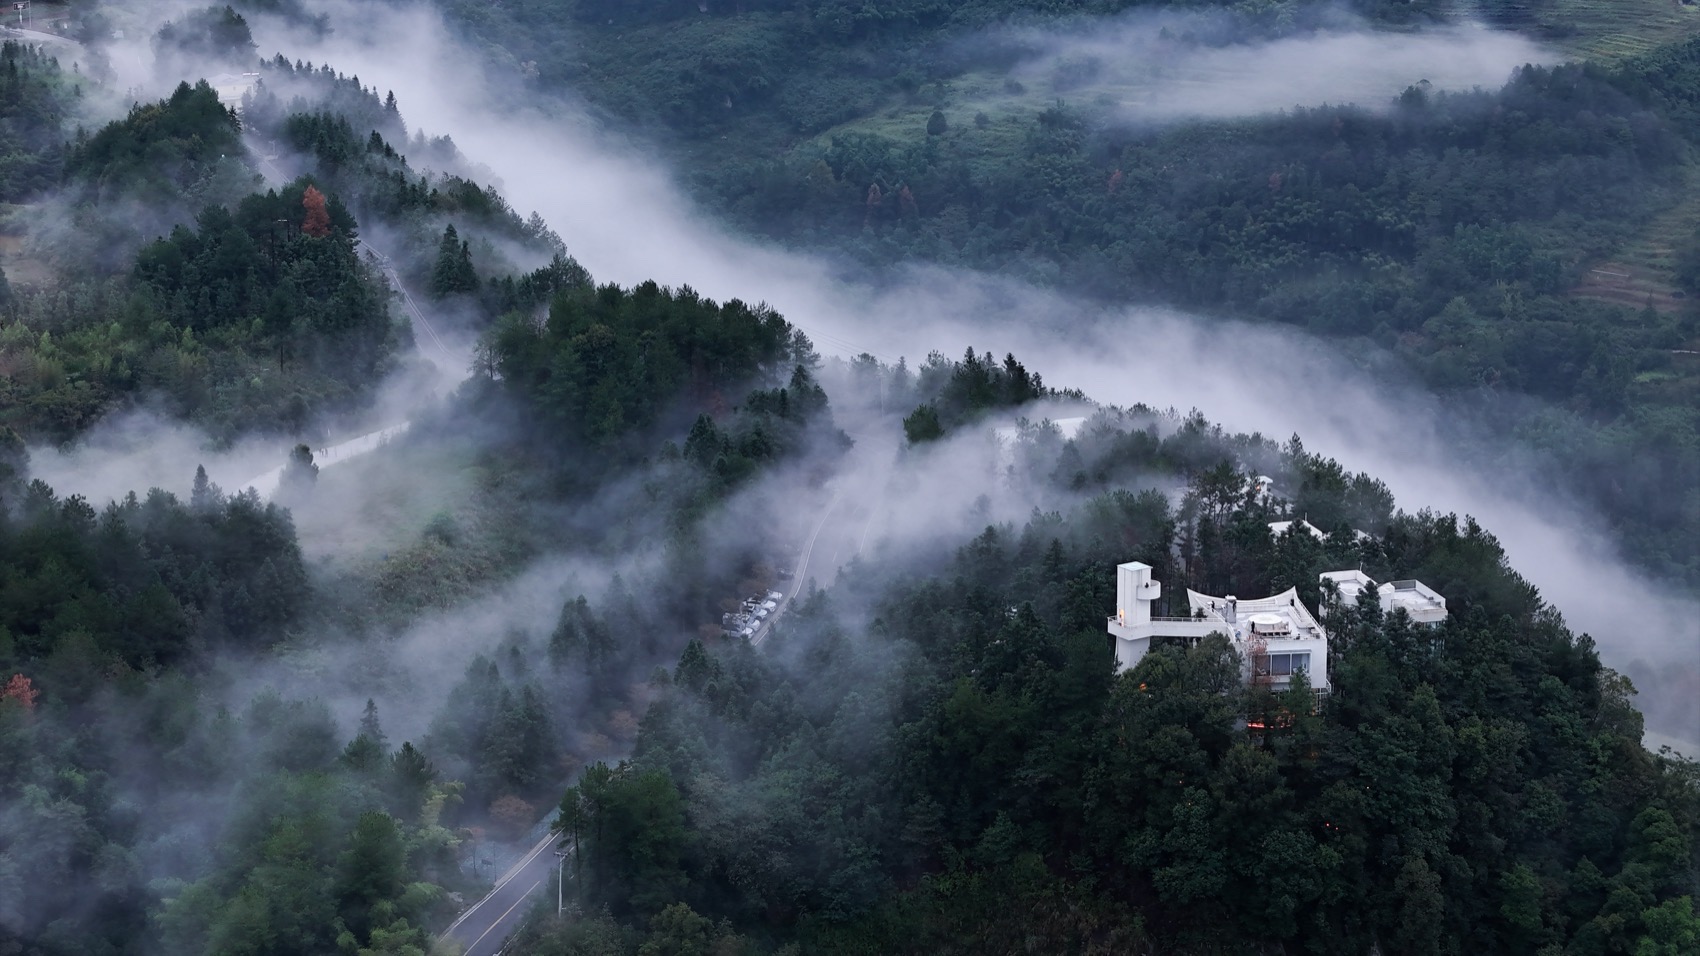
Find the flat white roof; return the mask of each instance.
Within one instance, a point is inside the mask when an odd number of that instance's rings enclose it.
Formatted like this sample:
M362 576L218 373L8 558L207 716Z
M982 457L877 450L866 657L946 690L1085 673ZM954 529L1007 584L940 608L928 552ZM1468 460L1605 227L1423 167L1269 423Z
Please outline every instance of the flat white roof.
M1412 619L1421 623L1436 623L1446 618L1447 612L1445 598L1418 580L1410 579L1385 583L1378 590L1382 604L1388 610L1402 607Z
M1378 588L1377 582L1359 569L1322 572L1318 580L1334 582L1338 588L1342 600L1355 604L1364 591Z
M1202 611L1204 620L1218 622L1234 640L1242 643L1250 637L1251 625L1254 621L1261 625L1279 622L1287 625L1286 640L1327 640L1326 633L1303 602L1299 601L1296 588L1290 589L1263 599L1235 599L1233 623L1227 620L1228 598L1204 594L1187 589L1189 604L1195 617Z

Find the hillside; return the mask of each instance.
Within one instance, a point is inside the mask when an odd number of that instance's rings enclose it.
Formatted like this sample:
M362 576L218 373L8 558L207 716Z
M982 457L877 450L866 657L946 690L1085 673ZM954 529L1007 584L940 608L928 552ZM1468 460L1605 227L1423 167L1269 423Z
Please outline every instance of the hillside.
M1503 440L1523 442L1619 528L1624 549L1651 571L1691 583L1700 578L1700 492L1700 427L1692 399L1700 385L1682 352L1700 331L1683 278L1663 265L1692 243L1686 219L1695 135L1685 104L1665 95L1696 54L1692 42L1583 65L1512 67L1544 53L1480 33L1441 36L1433 58L1452 45L1482 44L1473 55L1506 58L1494 78L1456 81L1463 93L1430 89L1415 65L1388 89L1340 80L1357 105L1296 108L1286 99L1257 105L1260 59L1293 44L1295 64L1337 57L1333 38L1378 36L1305 5L1276 5L1290 15L1160 13L1116 27L1125 56L1094 45L1072 9L1016 4L971 8L982 15L910 20L847 33L784 5L692 14L657 6L652 19L603 21L576 5L490 9L443 3L462 25L522 68L529 89L583 94L615 122L634 125L670 155L694 196L737 228L797 248L834 251L872 280L898 263L929 262L1000 273L1104 301L1170 304L1251 321L1292 324L1336 341L1368 365L1389 354L1494 438L1472 453L1492 459ZM1379 60L1437 28L1420 9L1370 11L1391 34ZM1175 107L1218 85L1225 90L1206 106Z
M1408 435L1454 415L1491 423L1479 446L1435 451L1425 470L1471 469L1509 434L1566 462L1525 511L1556 527L1564 481L1593 494L1644 567L1697 574L1696 322L1689 297L1635 304L1580 283L1606 260L1681 284L1700 274L1700 243L1684 231L1700 128L1700 41L1596 65L1534 65L1482 90L1397 81L1386 103L1246 110L1272 76L1244 52L1396 62L1361 81L1375 90L1439 47L1522 51L1473 29L1429 32L1442 4L953 0L445 0L541 109L475 97L468 121L436 82L461 83L420 5L250 0L206 7L70 0L77 60L0 44L0 189L11 275L0 292L0 956L344 956L1276 953L1692 956L1700 947L1700 763L1661 745L1700 696L1681 638L1646 623L1684 605L1666 582L1578 549L1583 593L1542 593L1530 580L1553 556L1494 537L1526 515L1450 513L1403 476L1313 452L1304 442L1418 378L1447 402L1386 423ZM1066 380L1093 337L1045 324L1064 295L1161 332L1151 301L1281 324L1381 372L1369 386L1318 375L1330 407L1285 441L1172 408L1111 404ZM748 234L849 265L819 283L848 329L787 288L805 255L718 276L713 298L677 279L678 241L723 242L691 221L541 195L605 177L599 162L679 166L711 210ZM895 305L882 279L934 263L995 274L1045 358L975 348L994 321L945 328ZM624 159L543 127L575 89L660 152ZM1351 363L1242 327L1248 396L1279 402L1287 358L1348 374ZM826 355L889 311L917 325L925 356ZM594 275L569 250L624 231L661 281ZM1590 636L1559 613L1612 588L1637 612ZM1108 15L1145 47L1132 66L1079 45ZM1211 387L1171 335L1140 341L1185 389ZM564 147L506 185L484 166L538 147ZM1212 110L1129 116L1228 87ZM1155 383L1118 368L1118 398Z

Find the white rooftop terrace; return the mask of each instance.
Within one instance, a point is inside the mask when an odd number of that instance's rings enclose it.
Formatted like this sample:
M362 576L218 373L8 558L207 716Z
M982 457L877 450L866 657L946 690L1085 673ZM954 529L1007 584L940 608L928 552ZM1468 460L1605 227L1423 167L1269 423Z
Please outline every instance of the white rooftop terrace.
M1445 620L1448 615L1445 598L1418 580L1410 579L1383 583L1377 591L1385 610L1402 609L1417 623L1437 624Z
M1398 580L1379 585L1361 570L1328 571L1320 575L1322 580L1334 582L1339 589L1342 602L1356 605L1365 591L1374 590L1383 609L1389 612L1402 608L1414 622L1426 624L1438 624L1448 617L1445 597L1416 579Z

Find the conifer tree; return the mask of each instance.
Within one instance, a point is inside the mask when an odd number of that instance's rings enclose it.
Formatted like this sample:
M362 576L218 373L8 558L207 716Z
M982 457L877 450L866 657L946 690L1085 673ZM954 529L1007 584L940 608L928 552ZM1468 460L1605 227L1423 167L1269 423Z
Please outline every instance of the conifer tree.
M471 260L469 242L461 239L454 225L450 224L446 228L439 244L439 250L428 289L434 298L441 299L455 294L476 292L479 286L478 277Z

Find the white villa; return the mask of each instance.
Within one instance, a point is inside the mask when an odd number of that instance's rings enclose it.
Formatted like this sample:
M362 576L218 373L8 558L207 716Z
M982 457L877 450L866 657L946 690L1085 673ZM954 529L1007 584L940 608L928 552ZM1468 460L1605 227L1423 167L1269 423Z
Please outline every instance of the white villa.
M1135 666L1158 640L1176 640L1192 643L1214 632L1227 636L1246 663L1246 682L1264 684L1277 691L1288 689L1293 673L1305 672L1313 689L1322 694L1329 693L1328 634L1293 588L1272 596L1246 601L1232 595L1218 597L1187 590L1190 617L1153 617L1151 608L1163 591L1160 583L1152 579L1153 567L1137 561L1117 565L1117 605L1115 615L1108 618L1107 631L1114 636L1118 672ZM1399 581L1379 586L1360 571L1325 572L1321 577L1336 582L1343 599L1355 603L1365 589L1375 589L1386 609L1403 608L1414 621L1435 625L1446 618L1445 599L1418 581Z

